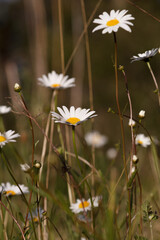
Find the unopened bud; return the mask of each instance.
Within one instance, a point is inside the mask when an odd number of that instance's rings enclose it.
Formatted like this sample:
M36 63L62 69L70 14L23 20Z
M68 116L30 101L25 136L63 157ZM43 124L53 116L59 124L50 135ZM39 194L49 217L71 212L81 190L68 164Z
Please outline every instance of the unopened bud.
M36 162L34 165L35 168L40 169L41 167L41 163L40 162Z
M145 116L145 111L143 110L142 109L139 113L139 118L144 118Z
M21 90L21 86L17 83L15 83L14 88L15 93L16 92L20 92Z
M137 164L139 160L137 156L135 155L133 155L132 162L135 164Z

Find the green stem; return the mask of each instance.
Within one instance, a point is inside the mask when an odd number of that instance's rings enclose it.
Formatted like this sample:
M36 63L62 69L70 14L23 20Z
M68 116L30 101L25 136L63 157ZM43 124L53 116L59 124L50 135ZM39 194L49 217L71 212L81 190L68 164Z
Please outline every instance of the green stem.
M159 106L160 104L160 97L159 88L157 82L157 81L153 72L149 61L146 62L148 67L153 79L156 89L158 96Z
M82 175L82 169L81 164L79 160L78 155L76 144L75 135L75 126L72 126L72 137L74 150L76 158L77 163L81 172Z
M150 226L150 230L151 236L151 240L153 240L153 232L152 225L151 221L149 222Z
M116 87L116 100L118 111L118 113L120 121L121 131L122 139L123 155L123 159L125 172L126 180L126 186L128 182L128 177L127 168L125 152L126 152L125 149L125 139L124 132L123 119L120 108L119 102L119 98L118 83L118 74L117 57L117 41L115 32L113 32L114 37L115 49L115 71ZM128 190L128 199L129 215L129 239L131 239L131 217L130 200L130 190Z

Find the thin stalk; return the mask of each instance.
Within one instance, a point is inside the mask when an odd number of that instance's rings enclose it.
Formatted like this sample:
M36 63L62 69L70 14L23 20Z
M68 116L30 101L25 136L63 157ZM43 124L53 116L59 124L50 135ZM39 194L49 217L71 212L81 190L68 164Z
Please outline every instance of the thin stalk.
M149 221L150 228L151 240L155 239L153 237L153 230L151 221Z
M89 96L90 108L92 111L94 107L93 104L93 89L92 78L91 61L90 50L88 34L87 27L87 22L86 18L85 5L84 0L81 0L81 7L82 11L83 21L85 32L85 36L86 52L87 62L88 74L89 92ZM92 157L92 164L95 168L95 148L93 144L91 149ZM94 194L94 188L95 180L94 173L92 170L92 194ZM91 119L92 127L92 131L94 128L94 118Z
M0 211L0 215L3 229L3 232L4 240L8 240L8 238L6 228L4 224L4 218L3 213L2 206L1 204Z
M61 59L61 63L62 73L65 74L65 66L64 49L63 32L62 15L62 1L60 0L58 0L58 11L59 23L60 39L60 47L61 53L60 51ZM72 187L69 182L68 180L67 182L68 192L70 204L74 202L75 202L75 196L74 191ZM65 126L66 142L67 148L70 153L70 146L69 129L66 127L68 126ZM63 139L61 133L60 126L58 126L58 130L62 147L64 150L64 146ZM70 156L68 159L69 164L70 166L71 161ZM67 173L67 178L69 181L69 177Z
M122 139L123 155L123 159L125 171L126 181L126 186L128 182L128 177L127 168L126 159L125 152L126 154L125 147L125 139L124 132L123 119L120 108L119 102L119 98L118 81L118 74L117 57L117 41L115 32L113 32L114 37L115 49L115 71L116 87L116 101L118 110L119 120L120 118L121 133ZM128 202L129 212L128 210L129 214L129 239L131 239L130 235L131 233L131 217L130 200L130 190L128 190Z
M50 158L52 150L53 133L54 129L54 121L51 121L50 136L49 149L47 162L47 166L46 181L46 188L47 190L49 186L49 182L50 168ZM57 91L54 91L52 96L51 105L51 110L55 111L55 100L57 95ZM46 229L47 227L47 220L44 220L44 239L47 240L48 238L48 234ZM48 204L47 203L47 199L45 196L44 201L44 209L47 213Z
M1 201L0 199L0 203L5 209L11 217L18 227L22 235L22 238L25 240L27 239L25 237L23 231L20 225L16 219L9 210Z
M72 137L74 150L76 158L77 163L79 167L81 173L82 175L82 169L80 161L78 157L77 147L76 146L75 133L75 126L72 126Z
M159 88L157 82L157 81L153 72L149 61L146 62L148 67L153 79L156 89L158 96L158 100L160 106L160 97Z

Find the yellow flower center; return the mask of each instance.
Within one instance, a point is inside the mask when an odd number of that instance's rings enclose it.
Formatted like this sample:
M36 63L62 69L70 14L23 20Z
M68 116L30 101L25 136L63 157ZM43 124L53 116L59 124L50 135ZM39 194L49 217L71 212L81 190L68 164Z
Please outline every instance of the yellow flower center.
M66 121L74 125L75 124L80 121L80 119L75 117L72 117L66 120Z
M16 193L14 191L10 190L6 191L3 193L6 195L16 195Z
M140 140L138 140L138 144L142 144L144 143Z
M39 222L38 217L34 217L33 220L34 222L38 222L38 220Z
M109 21L105 24L109 27L114 26L118 24L120 22L116 19L114 19Z
M51 87L56 88L60 86L60 84L52 84Z
M0 142L2 142L6 141L6 138L4 136L0 136Z
M83 202L81 202L78 207L81 208L85 208L89 206L91 204L89 202L85 201Z

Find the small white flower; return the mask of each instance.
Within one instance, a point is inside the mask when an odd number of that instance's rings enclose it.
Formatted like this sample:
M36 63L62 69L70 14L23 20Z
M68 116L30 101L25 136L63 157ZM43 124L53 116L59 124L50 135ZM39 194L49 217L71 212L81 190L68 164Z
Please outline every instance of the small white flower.
M106 153L107 158L111 159L115 159L118 153L117 149L115 148L109 148Z
M119 28L120 27L127 31L131 32L131 27L130 29L129 25L133 26L133 23L130 22L130 20L134 20L135 18L130 14L125 14L129 11L128 10L124 10L120 11L119 10L115 11L116 10L111 10L110 12L110 16L107 12L103 12L101 15L100 14L98 19L94 19L93 23L95 23L99 24L98 26L94 28L92 32L94 32L98 30L103 29L102 34L108 33L117 32Z
M131 62L138 61L143 61L148 62L150 59L151 58L157 54L158 52L158 48L153 49L155 48L152 49L152 50L145 51L145 53L139 53L138 56L134 56L131 58Z
M8 130L7 132L1 133L0 131L0 145L1 149L6 143L12 142L16 142L16 140L14 138L20 137L20 135L16 133L17 134L13 134L16 132L12 130Z
M92 146L92 145L97 148L99 148L105 145L108 141L108 137L105 136L100 134L98 131L93 131L91 132L90 132L85 135L85 139L88 145Z
M88 200L82 199L82 201L78 199L77 198L77 202L76 203L72 203L70 207L70 208L72 211L73 212L77 214L84 211L90 211L92 207L91 201L89 198ZM101 202L102 197L103 196L97 196L92 198L93 203L93 207L98 207L99 205L100 200Z
M30 170L30 166L26 163L24 164L20 164L21 170L25 172L28 172L26 171Z
M138 146L138 144L146 148L147 147L150 145L151 145L151 141L149 137L147 137L143 134L138 134L136 137L135 142Z
M146 117L145 116L145 111L143 110L142 109L139 113L139 117L142 118Z
M5 114L10 112L11 111L11 107L8 107L4 105L3 105L1 106L0 107L0 114Z
M52 72L47 75L49 76L44 75L40 78L38 78L39 82L40 85L54 89L63 89L73 87L75 86L75 78L72 78L68 79L68 76L64 76L63 74L58 74L54 71L52 71Z
M136 169L134 165L131 170L131 173L134 173Z
M22 194L20 190L20 189L23 190L21 191L25 194L30 192L29 191L28 187L24 186L23 184L18 186L16 185L11 185L8 181L5 185L5 183L1 183L0 188L0 193L8 197L9 196L20 195ZM20 188L19 190L19 187L20 187Z
M59 114L55 112L51 112L51 114L56 123L58 122L61 123L69 125L76 126L80 124L80 123L89 119L96 116L95 111L90 111L90 109L83 109L79 107L80 108L75 109L75 107L73 106L70 107L70 111L66 106L61 107L63 108L57 107L57 108L60 114Z
M133 119L129 119L129 123L127 124L131 127L132 126L133 128L136 124L136 123Z
M41 208L39 208L39 213L38 215L38 210L37 209L34 211L32 211L32 214L33 220L36 224L37 223L39 222L39 216L40 218L40 219L44 216L46 212ZM29 212L28 216L28 220L31 221L31 216Z

